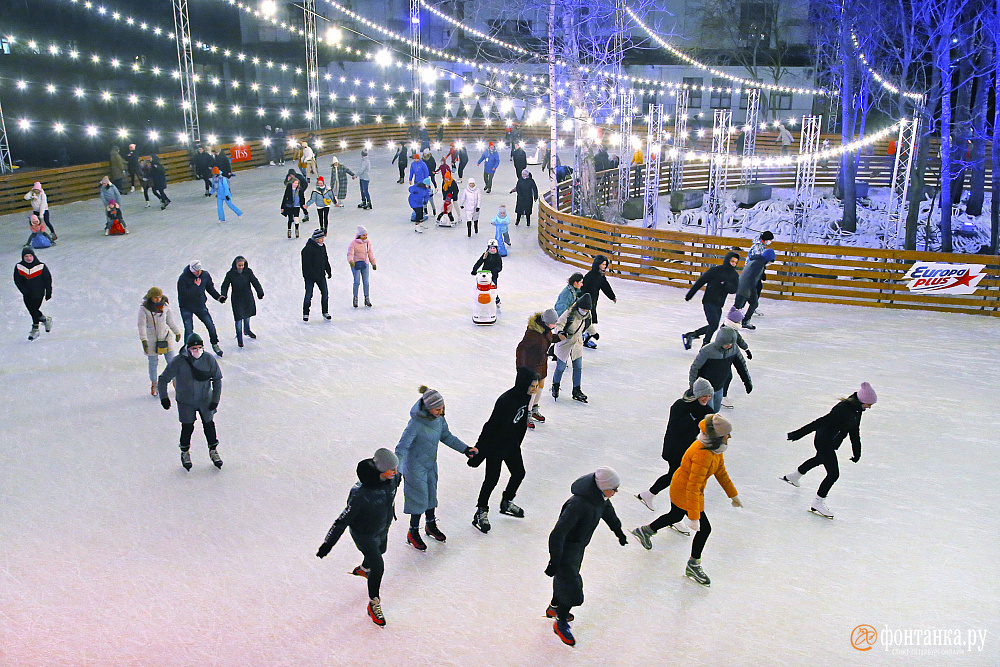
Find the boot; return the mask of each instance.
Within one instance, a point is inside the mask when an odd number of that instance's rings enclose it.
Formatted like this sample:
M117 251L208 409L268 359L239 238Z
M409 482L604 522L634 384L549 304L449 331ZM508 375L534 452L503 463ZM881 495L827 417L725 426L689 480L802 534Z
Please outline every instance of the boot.
M560 388L560 383L554 382L551 387L551 394L556 401L558 400Z
M472 222L468 220L467 225L468 237L471 238L472 234Z
M691 340L692 340L690 333L683 333L682 336L682 343L685 350L690 350L692 346Z
M478 224L478 220L475 220L473 224L474 224L474 231L477 235L479 233Z
M709 588L711 583L709 578L705 573L701 566L701 559L690 558L687 563L685 571L685 575L700 584Z
M651 537L656 534L657 531L655 531L648 526L644 525L636 528L630 531L638 540L643 547L648 550L652 549Z
M582 391L579 387L574 387L572 391L572 397L573 399L583 403L588 403L588 398Z
M551 618L553 619L557 618L557 611L551 603L547 608L545 614L547 618ZM575 617L571 612L568 616L568 621L571 622L575 620Z
M152 382L151 385L151 395L155 397L158 396L157 382Z
M29 333L28 339L29 341L33 340L39 336L39 326L36 324L34 324L31 329Z
M781 479L796 487L800 487L800 480L803 475L796 470L792 473L783 476Z
M639 493L635 497L640 500L650 511L655 511L655 495L648 490Z
M189 451L185 450L181 450L181 461L182 465L185 469L189 471L192 467L192 465Z
M825 503L825 498L817 496L812 503L809 510L814 513L829 519L834 518L833 514L827 507Z
M421 538L419 532L419 528L412 527L408 530L407 539L408 544L420 551L426 551L427 547Z
M44 328L46 332L50 332L52 328L52 317L47 315L44 319Z
M575 639L572 634L568 621L562 621L558 619L554 622L553 627L554 633L566 644L570 646L575 646Z
M327 320L331 320L332 318L332 317L329 313L325 312L323 314L324 319Z
M216 355L221 356L219 357L223 356L223 352L220 347L218 343L212 343L212 347Z
M289 226L287 233L287 238L290 239L292 238L291 233L291 229Z
M531 414L531 418L536 421L542 423L546 422L546 418L539 412L539 408L537 404L532 408Z
M356 295L353 299L353 307L356 308L358 307L358 299Z
M734 408L734 406L727 396L723 396L722 400L721 401L721 406L725 408L732 409Z
M221 469L223 465L223 462L216 449L218 444L217 442L209 446L209 452L210 458L214 464L217 468Z
M491 527L488 518L488 508L477 508L477 510L472 521L472 525L473 525L484 534L488 533Z
M368 612L371 619L375 624L381 627L385 627L386 621L380 606L380 598L376 597L371 599L368 605Z
M364 300L364 305L367 307L372 307L372 304L367 296Z
M523 509L518 506L509 500L502 500L500 506L500 513L517 518L524 518L525 515Z
M299 228L299 224L295 224L295 238L299 238L299 233L300 235Z
M249 337L252 339L256 339L257 338L256 334L248 329L245 329L244 333Z
M425 524L425 532L427 535L440 542L446 542L446 536L439 530L436 521L427 521Z

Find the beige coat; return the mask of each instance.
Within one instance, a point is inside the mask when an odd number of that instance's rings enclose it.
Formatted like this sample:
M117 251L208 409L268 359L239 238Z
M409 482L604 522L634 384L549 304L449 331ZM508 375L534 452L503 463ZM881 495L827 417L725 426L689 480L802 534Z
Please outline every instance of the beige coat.
M164 296L162 312L153 313L142 304L139 309L137 325L140 339L147 343L148 356L155 356L155 341L167 340L169 351L175 351L175 338L182 333L175 321L172 311Z
M568 337L555 343L554 353L558 359L566 363L581 357L583 352L583 334L592 327L590 314L582 318L576 308L568 308L558 320L554 333L559 333Z

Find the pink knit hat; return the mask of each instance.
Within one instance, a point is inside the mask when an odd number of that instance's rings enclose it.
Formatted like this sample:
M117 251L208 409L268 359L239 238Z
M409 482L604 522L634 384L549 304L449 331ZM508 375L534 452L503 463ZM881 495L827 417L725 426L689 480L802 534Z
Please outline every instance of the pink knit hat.
M43 189L42 188L42 186L40 182L36 181L33 185L33 188L39 190Z
M861 386L857 393L858 398L862 403L871 405L876 403L877 399L876 393L868 382L862 382Z

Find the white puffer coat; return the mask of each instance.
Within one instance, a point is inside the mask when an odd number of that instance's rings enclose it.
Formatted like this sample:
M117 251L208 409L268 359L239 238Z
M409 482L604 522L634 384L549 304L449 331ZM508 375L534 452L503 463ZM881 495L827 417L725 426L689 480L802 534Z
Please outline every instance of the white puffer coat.
M155 341L167 340L169 351L175 351L175 338L182 333L176 324L173 314L166 297L162 297L163 308L161 312L151 312L144 303L139 309L137 327L138 325L139 336L142 341L147 342L148 356L155 356Z

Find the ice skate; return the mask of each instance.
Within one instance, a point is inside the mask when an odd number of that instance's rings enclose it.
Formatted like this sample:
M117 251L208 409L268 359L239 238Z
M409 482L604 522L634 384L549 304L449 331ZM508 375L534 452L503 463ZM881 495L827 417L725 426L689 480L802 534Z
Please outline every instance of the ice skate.
M37 324L32 326L28 336L28 340L31 341L35 339L39 336L39 328Z
M309 316L307 315L303 315L302 319L304 322L308 322L309 320Z
M366 297L364 300L364 305L369 308L373 307L372 306L372 304L369 299L369 298Z
M213 463L217 468L221 469L223 465L223 461L217 451L216 447L218 443L215 443L215 445L209 447L209 456Z
M155 397L158 396L157 382L153 382L152 384L151 382L151 396Z
M214 353L219 356L223 356L223 352L220 347L218 343L213 343L212 346Z
M685 575L701 585L705 587L710 587L711 583L710 579L705 573L701 566L701 559L688 559L685 571Z
M825 499L817 496L812 503L809 511L828 519L833 519L834 517L831 511L827 507L825 503Z
M551 394L556 402L559 396L560 383L553 383L551 387Z
M728 397L724 396L721 400L721 406L724 408L732 409L735 407L734 406L731 401Z
M538 422L543 423L546 421L546 418L540 413L537 404L532 409L530 415L531 419Z
M682 336L682 343L685 350L690 350L692 346L690 334L684 333Z
M446 535L438 528L436 521L427 521L425 525L425 533L430 537L440 542L446 542Z
M249 330L245 330L245 335L246 335L252 339L256 339L257 337L255 333Z
M291 229L288 229L287 234L287 238L290 239L292 238L291 233Z
M682 535L690 537L691 532L685 528L683 524L680 523L670 524L669 528L677 532Z
M553 619L557 618L557 611L554 606L550 604L547 608L545 614L547 618L551 618ZM571 622L575 620L575 617L571 612L568 616L568 621Z
M181 451L181 461L182 465L185 469L189 471L192 467L192 465L189 451Z
M655 511L655 495L648 491L649 490L638 493L635 497L639 500L651 511Z
M355 567L351 574L362 577L366 579L368 578L369 570L365 568L361 565Z
M518 506L511 501L507 500L502 500L500 506L500 513L503 514L518 518L524 518L525 514L522 508Z
M568 621L564 622L557 619L554 623L553 626L554 633L566 644L570 646L575 646L575 639L572 634Z
M323 313L323 316L325 320L331 320L332 318L332 316L328 313Z
M536 427L534 422L530 419L528 419L527 422L527 429L534 431Z
M412 527L408 530L407 537L407 543L409 544L419 551L426 551L427 547L421 538L419 532L419 528Z
M641 545L647 550L651 550L652 546L651 537L657 533L648 526L640 526L630 531L638 540Z
M473 525L484 534L488 533L491 527L488 518L488 510L484 508L478 508L472 521L472 525Z
M378 626L383 627L387 624L380 605L380 598L372 598L368 605L368 612L371 619Z
M145 203L145 208L149 208L150 206L150 202L147 200Z
M800 487L800 481L802 474L797 471L783 476L780 479L796 487Z
M52 328L52 316L47 316L43 319L45 332L51 332Z
M596 337L588 334L584 336L583 343L584 347L591 349L597 349L597 344L595 341Z
M580 387L574 387L572 391L572 398L577 401L584 403L588 403L588 398L582 391Z
M358 299L359 298L355 297L353 299L353 307L356 308L358 307Z
M754 330L756 329L755 325L746 323L743 323L742 327L745 329L750 330Z
M297 223L295 226L295 238L299 238L299 226Z

